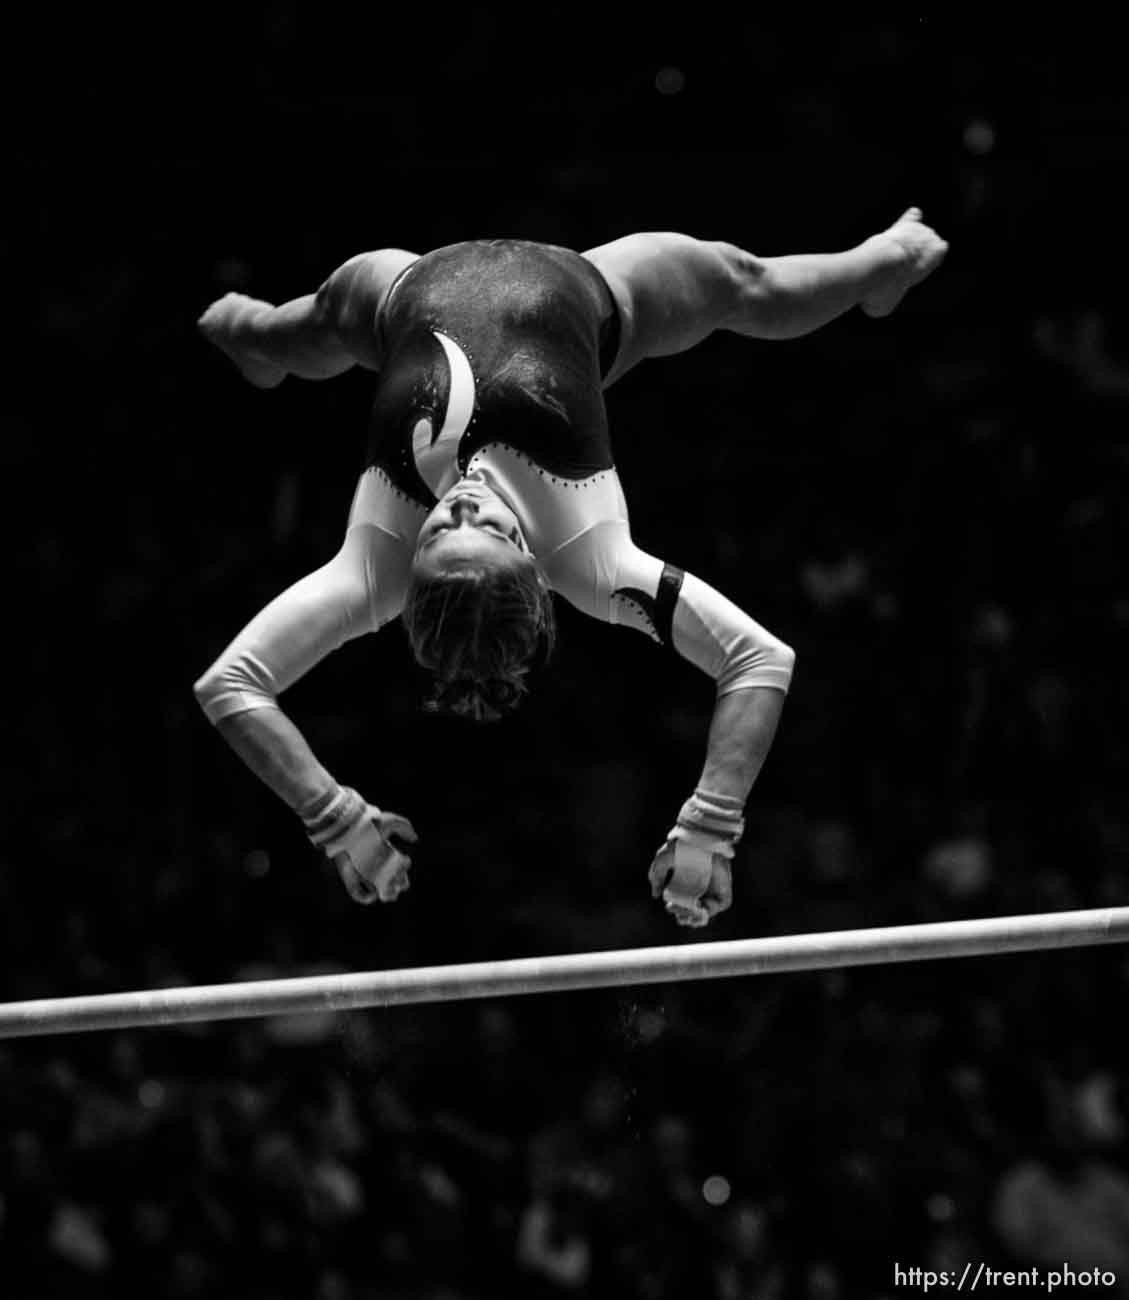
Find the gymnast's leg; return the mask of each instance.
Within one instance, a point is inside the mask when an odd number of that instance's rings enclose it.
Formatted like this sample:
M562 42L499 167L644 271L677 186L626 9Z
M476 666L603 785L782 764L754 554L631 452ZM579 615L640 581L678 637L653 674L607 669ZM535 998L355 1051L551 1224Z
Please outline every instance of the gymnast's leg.
M605 383L611 383L644 358L680 353L721 328L759 339L789 339L810 333L856 306L875 317L892 312L906 292L940 265L948 246L922 219L920 209L910 208L890 228L841 253L759 257L723 241L705 241L674 233L633 234L583 254L602 272L619 304L625 330L619 356Z
M317 291L276 306L238 293L229 293L212 304L197 321L202 333L228 356L248 381L259 388L274 388L289 374L312 380L331 378L357 365L377 371L381 363L377 323L379 312L397 276L416 260L418 255L399 249L384 249L355 256L336 270Z

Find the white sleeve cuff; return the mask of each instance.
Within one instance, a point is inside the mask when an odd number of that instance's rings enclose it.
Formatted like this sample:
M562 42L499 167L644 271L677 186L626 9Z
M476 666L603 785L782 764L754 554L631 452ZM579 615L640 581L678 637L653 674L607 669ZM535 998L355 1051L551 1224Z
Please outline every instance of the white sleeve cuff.
M687 572L684 576L673 618L673 638L675 649L714 679L718 696L753 687L767 687L788 692L796 656L793 650L720 593Z

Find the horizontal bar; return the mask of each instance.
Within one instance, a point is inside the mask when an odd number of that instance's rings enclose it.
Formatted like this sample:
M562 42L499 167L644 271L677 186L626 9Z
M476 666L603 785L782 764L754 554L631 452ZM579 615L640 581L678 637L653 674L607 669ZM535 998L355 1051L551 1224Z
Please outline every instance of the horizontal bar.
M1123 907L703 943L383 971L327 975L26 1001L0 1004L0 1039L66 1032L154 1027L185 1023L462 1000L479 998L813 970L1129 942L1129 907Z

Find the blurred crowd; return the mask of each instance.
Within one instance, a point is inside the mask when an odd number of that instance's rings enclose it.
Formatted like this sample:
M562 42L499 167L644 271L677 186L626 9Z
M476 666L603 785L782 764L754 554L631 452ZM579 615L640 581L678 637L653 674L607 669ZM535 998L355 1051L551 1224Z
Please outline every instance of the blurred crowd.
M845 41L772 103L776 129L796 131L837 185L835 152L857 137L859 181L829 213L809 168L738 214L727 176L752 159L733 127L699 150L694 127L732 104L693 97L695 56L662 55L616 83L611 55L556 105L535 99L519 133L568 119L573 149L516 164L483 147L457 205L435 205L436 172L466 180L469 164L429 143L424 115L383 126L400 150L380 176L397 207L327 212L319 192L296 186L280 209L272 167L305 165L309 107L281 73L302 63L294 6L279 6L249 77L271 122L242 191L229 132L223 156L155 160L130 152L131 185L111 198L89 185L80 223L72 200L79 155L41 173L23 216L38 270L28 337L51 370L2 443L8 477L36 493L8 579L19 615L7 732L14 767L0 895L2 999L804 932L1129 903L1129 440L1129 336L1100 254L1075 236L1068 270L1043 245L1069 200L1037 194L1033 176L1069 156L1071 89L1033 58L1010 69L1018 100L1045 113L993 112L989 66L966 54L932 68L928 184L904 157L913 122L885 125L867 85L911 90L916 46L905 34ZM895 1295L894 1267L1100 1268L1117 1276L1103 1293L1129 1296L1129 1052L1122 1027L1129 972L1124 951L1109 949L15 1042L0 1047L0 1295L16 1300L144 1296L335 1300L549 1300L829 1300ZM336 548L363 445L370 376L254 393L193 335L194 316L229 287L280 300L306 290L366 242L425 248L472 234L517 234L585 248L634 227L682 228L776 254L862 238L914 201L952 242L950 265L888 322L851 317L794 344L714 338L691 354L642 367L608 395L613 438L639 544L710 581L797 649L797 674L776 747L750 800L733 908L704 935L679 932L649 898L645 868L698 774L712 702L708 681L643 638L561 610L561 649L513 721L476 731L420 715L421 688L398 628L350 645L293 690L284 703L336 776L412 819L421 835L411 892L392 908L359 909L197 712L190 683L254 611ZM357 121L318 140L334 167L355 158ZM607 114L627 121L641 149L615 153ZM1045 129L1037 157L1013 142L1035 120ZM127 111L120 82L108 81L106 114ZM761 41L756 66L771 81L774 45ZM474 79L453 61L447 82L466 94ZM100 160L120 187L125 163Z

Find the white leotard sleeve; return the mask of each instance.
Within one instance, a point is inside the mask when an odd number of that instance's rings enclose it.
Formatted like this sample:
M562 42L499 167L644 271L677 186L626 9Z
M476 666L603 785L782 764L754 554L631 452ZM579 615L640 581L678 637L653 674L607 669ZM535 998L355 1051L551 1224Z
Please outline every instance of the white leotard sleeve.
M211 722L241 711L276 706L276 697L334 650L355 637L377 630L400 614L409 578L412 551L424 510L398 496L380 472L368 471L359 480L352 504L347 532L341 550L325 565L298 581L267 605L236 637L195 685L196 695Z
M274 599L238 634L195 685L197 697L212 723L232 714L276 705L276 697L344 642L377 629L400 613L406 582L406 562L400 563L405 549L375 528L363 525L351 527L339 552L328 563L299 580Z
M633 545L626 520L609 520L594 526L555 553L550 577L556 590L580 610L607 622L634 627L661 642L669 640L677 652L715 680L718 696L756 686L788 691L795 657L791 648L713 588L688 573L682 573Z

